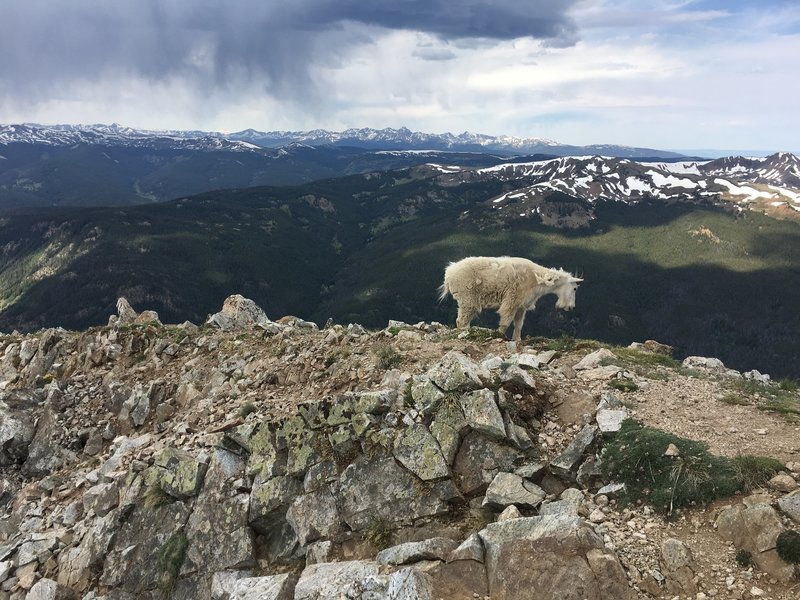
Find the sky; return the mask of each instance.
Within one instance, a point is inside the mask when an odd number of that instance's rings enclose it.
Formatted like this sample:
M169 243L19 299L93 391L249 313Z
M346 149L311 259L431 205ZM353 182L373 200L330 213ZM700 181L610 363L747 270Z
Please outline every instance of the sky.
M544 138L571 144L611 143L665 149L800 150L800 1L796 0L373 0L0 0L0 123L114 123L146 129L197 129L206 131L340 129L355 127L403 127L432 133L469 131L489 134Z

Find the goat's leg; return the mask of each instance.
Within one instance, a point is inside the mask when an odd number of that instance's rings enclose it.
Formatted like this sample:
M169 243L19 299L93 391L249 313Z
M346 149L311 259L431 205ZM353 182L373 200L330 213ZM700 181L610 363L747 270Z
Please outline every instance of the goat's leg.
M514 315L514 330L512 340L517 341L517 342L521 341L521 333L523 326L526 311L524 307L517 310Z
M505 338L506 333L514 317L514 313L506 307L501 306L498 312L500 319L498 330Z
M479 312L477 308L471 305L465 304L459 304L458 313L456 323L456 328L467 328L472 320L477 314Z

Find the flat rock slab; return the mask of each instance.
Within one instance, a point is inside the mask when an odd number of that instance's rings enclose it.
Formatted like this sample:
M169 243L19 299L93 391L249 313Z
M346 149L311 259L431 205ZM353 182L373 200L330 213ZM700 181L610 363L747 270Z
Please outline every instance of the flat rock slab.
M572 367L577 371L594 369L601 366L601 362L608 360L613 360L617 358L615 354L606 348L601 348L583 357L577 364Z
M443 356L441 360L428 371L427 375L433 383L445 392L473 390L483 387L482 377L487 380L490 378L488 371L480 366L465 355L456 351L451 351Z
M428 481L448 477L450 473L447 462L441 452L438 442L425 425L419 424L413 424L400 432L396 437L394 443L394 455L401 464L424 481Z
M492 506L503 508L510 505L514 505L535 508L545 499L546 493L541 487L513 473L499 472L495 477L487 489L482 506Z
M488 389L483 389L464 394L461 398L460 403L466 420L473 429L495 439L503 439L507 436L504 421L495 399L495 392Z
M437 537L418 542L409 542L392 547L379 552L376 558L377 562L384 565L400 565L413 563L425 560L446 560L453 551L458 547L458 543L448 538Z
M294 596L294 590L297 579L296 575L288 574L271 576L257 577L247 577L235 581L231 587L229 600L292 600Z
M597 425L601 433L605 435L609 435L620 431L623 421L628 418L629 414L627 410L623 409L602 409L597 411L596 416Z
M563 452L554 460L550 463L550 468L553 473L563 477L570 477L572 471L576 470L585 452L594 441L596 433L594 426L590 425L586 425L578 434Z

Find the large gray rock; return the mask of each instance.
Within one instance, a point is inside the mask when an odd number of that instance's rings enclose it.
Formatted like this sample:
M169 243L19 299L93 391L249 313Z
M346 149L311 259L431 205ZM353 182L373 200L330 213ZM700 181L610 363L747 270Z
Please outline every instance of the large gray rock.
M78 545L63 549L58 557L58 583L67 586L80 592L86 591L97 572L101 571L111 543L119 527L115 513L110 513L106 517L94 520Z
M449 477L450 471L437 441L424 424L413 424L402 430L396 436L394 442L394 456L405 467L424 481L429 481Z
M338 563L319 563L308 566L303 572L295 589L295 600L433 600L433 585L430 576L411 568L402 569L388 575L381 574L376 563L369 561L351 561Z
M600 432L605 435L609 435L620 431L623 422L629 415L628 410L624 409L602 409L597 411L596 416L596 421Z
M425 560L447 560L450 555L460 544L448 538L437 537L417 542L409 542L388 548L379 552L376 558L377 562L383 565L401 565L413 563Z
M186 451L177 448L169 447L162 451L155 463L155 478L159 487L165 492L178 499L186 499L198 494L202 486L207 466L206 460L199 460Z
M690 548L680 540L673 538L668 538L661 544L661 562L663 573L667 580L667 591L672 595L680 595L693 596L697 591L697 585L695 581L695 574L696 564Z
M65 586L59 584L53 580L45 578L38 581L29 591L25 597L25 600L74 600L76 596L73 590Z
M294 589L298 578L290 573L281 575L254 577L247 577L239 579L232 583L229 594L225 600L292 600L294 596Z
M303 546L321 538L336 538L342 531L342 521L335 498L327 486L323 486L313 492L305 494L295 499L286 513L287 520L297 535L299 543Z
M249 501L249 523L258 530L264 532L277 520L285 516L287 508L296 498L304 493L303 483L294 477L286 476L277 476L264 481L259 478L254 482Z
M11 394L0 395L0 466L7 466L24 463L28 455L28 449L34 437L35 430L30 417L30 410L35 404L35 399L27 397L23 398L18 396L14 398ZM10 406L19 406L20 410L15 410ZM8 405L3 399L10 401Z
M483 506L492 506L501 509L511 505L533 508L539 506L546 496L545 491L537 485L513 473L499 472L494 478L486 491Z
M170 580L175 571L170 571L170 557L180 555L180 547L185 548L187 538L183 530L189 515L189 509L184 503L176 502L151 508L137 507L116 532L113 545L105 558L99 584L137 595L143 595Z
M61 447L58 442L62 432L62 428L54 411L47 408L39 419L34 437L28 449L28 454L21 470L23 475L33 478L47 475L60 468L67 463L76 459L75 454Z
M459 402L449 401L441 404L435 414L430 426L431 433L436 439L443 455L448 465L452 465L461 442L462 436L468 426Z
M483 563L485 558L484 546L480 537L477 533L473 533L452 552L447 558L448 562L466 560L470 560Z
M587 450L595 440L596 431L593 425L586 425L560 455L550 463L550 468L553 473L565 479L572 480L576 475L576 471L579 465L583 462L582 459Z
M339 498L343 519L352 530L362 530L377 521L392 522L412 521L424 516L438 515L448 511L448 501L458 498L458 491L449 478L423 487L417 477L399 465L393 457L379 456L372 457L361 456L346 468L339 478Z
M800 491L797 491L782 497L778 500L778 504L781 511L795 521L795 522L800 523Z
M526 600L531 598L531 590L536 590L536 600L635 600L636 594L628 586L625 574L616 556L604 548L603 541L584 520L573 516L553 515L509 520L490 524L479 533L485 545L489 589L492 600Z
M473 431L466 435L455 459L453 468L455 479L460 491L466 495L473 495L484 491L499 471L511 471L516 460L522 456L520 452L513 448L498 443L485 437L477 432Z
M473 429L493 438L500 439L505 439L506 433L504 420L495 400L495 392L488 389L480 389L463 395L460 400L461 405L466 421Z
M473 390L483 387L483 380L487 380L491 377L486 370L463 354L456 351L451 351L443 356L441 360L428 371L427 375L433 383L445 392Z
M601 348L582 358L573 368L576 370L588 370L600 367L602 362L613 360L617 358L615 354L606 348Z
M749 552L753 561L759 568L778 580L789 581L794 577L794 567L780 559L775 548L778 536L784 531L780 516L769 504L757 504L748 507L740 504L722 511L716 521L717 530L722 538L733 543L737 549Z
M211 574L217 571L251 568L255 565L254 533L248 525L247 509L249 500L248 494L237 491L234 482L242 478L245 472L245 464L242 458L228 451L217 449L212 456L206 475L203 489L194 501L194 508L185 528L188 544L180 575L190 581L196 598L208 597L211 584Z
M444 392L432 382L428 376L423 375L412 378L410 392L414 407L420 414L427 415L433 413L439 406L445 396Z
M254 327L278 327L275 323L268 318L264 312L255 302L240 295L236 294L228 297L224 302L221 311L211 315L205 323L226 331L237 329L250 329Z

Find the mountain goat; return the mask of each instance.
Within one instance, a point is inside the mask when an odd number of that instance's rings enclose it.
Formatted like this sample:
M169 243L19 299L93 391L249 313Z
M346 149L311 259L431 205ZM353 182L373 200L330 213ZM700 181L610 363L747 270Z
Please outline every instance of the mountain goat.
M499 257L469 257L449 264L445 271L444 282L440 288L440 301L451 294L458 304L457 328L467 327L472 319L482 310L488 308L497 309L500 317L499 330L504 336L512 320L514 324L513 340L519 341L526 311L534 309L537 301L545 295L554 294L558 296L556 307L566 310L574 309L576 289L582 280L560 269L550 269L523 258L503 256Z

